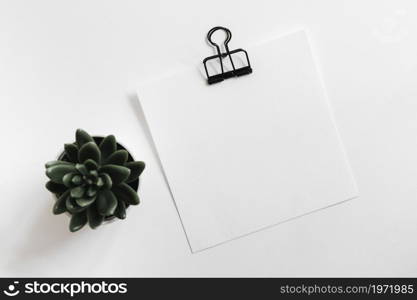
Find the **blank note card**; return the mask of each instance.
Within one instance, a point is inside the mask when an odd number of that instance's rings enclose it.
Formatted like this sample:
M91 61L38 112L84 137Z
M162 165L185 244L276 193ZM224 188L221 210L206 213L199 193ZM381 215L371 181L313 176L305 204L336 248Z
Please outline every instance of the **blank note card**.
M305 31L294 33L249 47L244 47L248 52L254 73L242 77L229 79L214 85L207 85L201 73L201 62L196 61L195 66L141 87L137 93L142 106L166 176L193 252L198 251L336 203L356 197L357 191L313 58Z

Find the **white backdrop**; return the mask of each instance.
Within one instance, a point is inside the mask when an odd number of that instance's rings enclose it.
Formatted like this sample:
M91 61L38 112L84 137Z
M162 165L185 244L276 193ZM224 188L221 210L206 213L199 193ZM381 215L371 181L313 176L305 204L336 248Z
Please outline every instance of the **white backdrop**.
M352 0L280 1L184 1L102 1L38 1L0 0L0 105L1 161L0 276L417 276L417 3L413 1ZM197 254L191 254L175 208L149 140L142 113L137 105L134 91L138 84L179 66L191 64L213 53L204 40L207 30L216 25L225 25L234 33L230 46L236 48L265 37L301 27L309 30L341 135L359 187L360 198L301 218ZM147 162L140 190L142 204L129 211L127 219L92 231L87 228L75 234L68 232L68 219L65 215L55 216L51 214L52 198L43 186L46 181L43 164L57 155L79 127L98 135L113 133L139 159Z

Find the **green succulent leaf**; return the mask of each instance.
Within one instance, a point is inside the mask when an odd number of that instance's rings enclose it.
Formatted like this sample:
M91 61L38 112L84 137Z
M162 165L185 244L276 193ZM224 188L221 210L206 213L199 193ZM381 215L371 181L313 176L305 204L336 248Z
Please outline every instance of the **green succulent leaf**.
M92 137L85 131L81 129L77 129L76 134L76 141L79 147L81 147L85 144L89 142L93 142L94 141Z
M102 190L101 192L100 190L97 199L97 207L98 211L101 215L106 216L113 215L118 203L116 196L109 190Z
M103 188L108 189L110 189L112 186L112 180L110 176L108 174L104 173L99 175L100 176L98 181L97 184L99 186L103 186Z
M123 201L128 204L134 205L138 205L140 202L139 197L135 190L131 188L128 184L124 183L112 188L113 193L115 194L118 199Z
M77 213L72 215L69 226L69 228L71 232L75 232L79 230L84 227L84 226L87 222L87 215L86 211L81 211L83 212Z
M126 206L124 201L118 200L117 208L116 209L114 213L114 217L115 216L120 219L125 219L126 217Z
M102 160L105 161L112 153L116 151L117 147L117 145L115 137L113 135L109 135L103 139L99 146L102 156Z
M67 190L57 199L53 207L53 213L57 215L65 212L66 210L66 199L68 198L69 194L69 190Z
M105 164L124 165L126 162L128 158L128 152L125 150L118 150L113 153L105 160Z
M48 181L45 186L49 191L55 194L60 194L64 193L67 189L67 187L62 184L59 184L52 181Z
M74 185L78 185L82 184L82 177L79 175L77 174L73 176L71 180L71 181Z
M72 187L73 185L72 180L75 174L76 173L68 173L64 175L62 180L64 185L67 187Z
M72 165L72 163L65 161L57 160L53 160L55 161L50 161L45 164L45 167L48 168L53 167L51 166L62 165Z
M98 186L93 186L95 185L91 186L87 189L86 193L87 197L91 197L96 196L98 190Z
M102 187L104 184L104 182L102 178L100 177L98 177L97 180L96 184L98 188L99 186L99 188Z
M75 167L78 171L80 173L85 176L88 175L88 170L84 164L76 164Z
M85 210L85 207L80 207L75 201L75 199L69 196L68 198L67 196L66 202L65 202L67 210L71 213L74 214L82 211Z
M74 165L72 164L58 164L47 168L46 171L46 175L54 182L62 184L63 182L63 177L68 173L72 173L77 171Z
M84 196L85 192L85 187L83 186L78 186L71 189L71 197L76 198L82 198Z
M90 159L96 162L100 162L101 153L96 143L92 142L88 142L83 145L80 149L78 155L78 159L80 163L84 163L89 159Z
M84 163L84 164L88 170L89 171L96 170L98 169L98 165L97 162L92 159L87 159Z
M98 177L98 172L97 170L93 170L89 172L90 177L93 179L97 179Z
M70 162L77 163L78 163L78 147L74 144L65 144L64 147L65 152Z
M107 173L110 177L112 181L113 186L119 184L123 182L128 178L130 174L130 170L127 168L122 166L114 165L109 165L111 164L103 166L100 170L100 173Z
M134 161L130 162L127 162L124 166L130 169L130 175L126 182L128 183L133 181L137 179L141 174L143 171L145 167L145 163L141 161Z
M97 206L94 202L94 204L89 206L87 209L87 215L89 226L93 229L94 229L101 225L105 217L98 213Z
M75 202L81 207L86 207L92 204L96 199L96 197L94 196L92 197L84 197L75 199Z

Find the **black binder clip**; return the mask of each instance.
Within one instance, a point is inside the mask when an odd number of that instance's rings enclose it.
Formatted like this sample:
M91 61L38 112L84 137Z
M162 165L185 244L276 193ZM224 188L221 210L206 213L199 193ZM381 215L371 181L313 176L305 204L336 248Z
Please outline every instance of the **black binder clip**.
M209 56L203 60L205 71L207 76L207 80L208 84L213 84L224 80L229 78L234 77L245 75L252 73L252 70L247 52L242 49L237 49L230 51L228 47L228 43L230 42L232 35L230 30L224 27L218 26L213 28L208 32L207 37L210 44L216 47L217 51L217 55ZM224 42L225 53L221 53L220 46L211 40L213 33L218 30L222 30L226 32L226 38ZM220 63L221 70L221 74L209 75L207 67L207 62L214 59L218 59ZM246 55L247 65L236 69L232 58L232 54L238 53L242 52ZM224 72L223 58L229 57L232 68L232 70Z

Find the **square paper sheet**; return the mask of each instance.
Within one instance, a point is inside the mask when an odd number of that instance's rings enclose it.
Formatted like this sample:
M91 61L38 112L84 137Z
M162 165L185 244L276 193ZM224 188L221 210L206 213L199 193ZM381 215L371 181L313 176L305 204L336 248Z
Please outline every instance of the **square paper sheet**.
M233 78L211 86L207 85L197 66L141 87L138 94L171 190L182 220L192 251L198 251L316 210L356 197L357 190L340 141L311 52L306 33L301 31L246 48L254 70L252 74L238 78Z

